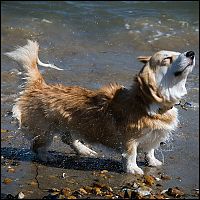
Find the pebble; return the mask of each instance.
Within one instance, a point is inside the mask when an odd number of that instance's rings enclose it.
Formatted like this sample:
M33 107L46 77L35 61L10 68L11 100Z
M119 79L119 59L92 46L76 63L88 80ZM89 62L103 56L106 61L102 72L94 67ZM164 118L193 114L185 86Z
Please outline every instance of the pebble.
M145 179L145 183L150 186L154 185L155 181L154 177L153 177L149 175L145 175L144 177Z
M52 23L52 22L46 19L42 19L41 22Z
M164 180L171 180L172 178L170 176L166 175L161 175L161 179Z
M8 184L12 183L13 180L9 178L5 178L3 182L4 184Z
M164 190L160 193L162 194L166 193L168 190L168 189Z
M15 169L13 168L8 168L7 172L12 173L16 172L15 171Z
M167 192L168 195L178 198L176 197L180 197L184 195L184 192L182 191L177 187L172 187L174 188L169 188Z
M67 188L63 188L61 191L61 194L65 196L67 199L72 193L71 189L66 187Z
M107 170L103 170L99 173L104 174L102 173L107 173L109 171Z
M1 133L8 133L9 131L10 130L2 129L1 128Z
M66 173L63 173L62 175L62 179L63 177L64 179L68 177Z
M93 189L91 186L84 186L84 189L86 192L91 194Z
M141 187L137 189L136 192L139 193L140 196L146 196L152 194L149 192L153 189L147 187L143 189L143 187L142 189Z
M128 31L130 29L130 25L126 23L125 26L125 27Z
M19 192L17 196L18 199L24 199L25 195L24 196L23 192Z
M156 182L157 181L160 181L161 179L157 177L155 177Z
M79 189L80 193L85 194L85 195L88 194L86 190L83 188L81 188Z
M32 186L37 186L39 184L37 182L33 181L31 181L30 184Z
M72 196L68 196L68 199L77 199L75 196L71 195Z

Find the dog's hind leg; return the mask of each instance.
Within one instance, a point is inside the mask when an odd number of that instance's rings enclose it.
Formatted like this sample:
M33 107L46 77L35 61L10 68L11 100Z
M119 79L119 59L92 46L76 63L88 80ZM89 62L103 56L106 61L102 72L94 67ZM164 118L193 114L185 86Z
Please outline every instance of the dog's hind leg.
M86 156L93 156L93 157L97 156L97 152L96 152L93 150L92 150L81 142L82 141L76 140L75 139L72 143L73 146L76 151L80 154Z
M64 135L63 134L61 138L62 142L66 143L66 144L70 145L71 148L79 155L89 156L93 156L93 157L97 156L97 152L96 152L92 150L81 142L80 140L76 139L74 139L72 138L70 133L68 133Z
M53 140L53 134L49 134L48 132L48 136L46 132L41 132L41 134L39 134L33 138L31 142L32 144L31 143L31 148L34 153L36 153L37 157L41 160L46 162L51 159L48 154L47 149L51 144Z

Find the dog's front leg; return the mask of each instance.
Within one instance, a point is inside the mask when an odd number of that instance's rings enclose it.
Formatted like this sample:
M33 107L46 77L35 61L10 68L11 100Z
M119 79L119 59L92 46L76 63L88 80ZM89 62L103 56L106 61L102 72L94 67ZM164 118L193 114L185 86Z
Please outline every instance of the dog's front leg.
M145 159L147 160L149 166L155 166L153 167L160 166L162 165L162 162L155 158L154 151L154 149L149 150L145 155Z
M132 141L128 143L128 148L126 156L127 161L126 162L126 167L127 173L138 174L142 174L140 175L144 174L143 170L137 166L136 160L137 156L137 151L138 143L136 141Z

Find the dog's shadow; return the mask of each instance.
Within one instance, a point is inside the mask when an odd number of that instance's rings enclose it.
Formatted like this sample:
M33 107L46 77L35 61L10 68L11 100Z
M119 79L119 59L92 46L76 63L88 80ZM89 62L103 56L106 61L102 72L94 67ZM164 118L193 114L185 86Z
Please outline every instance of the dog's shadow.
M42 161L36 158L35 154L29 149L21 149L9 147L4 147L2 148L1 149L1 157L2 155L4 159L10 159L14 161L18 161L35 162L51 167L57 167L67 169L82 170L86 171L99 170L107 170L112 172L123 173L124 171L122 162L108 158L100 158L82 157L70 155L68 155L58 152L53 151L49 151L49 153L50 157L54 158L51 162L51 159L47 162ZM145 164L141 162L137 164L140 165L138 166Z

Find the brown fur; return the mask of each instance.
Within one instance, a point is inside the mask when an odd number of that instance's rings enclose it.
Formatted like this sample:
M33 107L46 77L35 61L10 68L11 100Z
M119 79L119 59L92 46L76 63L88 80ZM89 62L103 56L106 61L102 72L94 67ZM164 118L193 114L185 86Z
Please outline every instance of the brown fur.
M141 137L141 130L145 128L156 129L161 128L159 124L160 121L168 124L172 122L175 116L168 114L158 114L154 116L149 116L146 111L146 106L156 100L153 97L146 86L137 79L141 79L142 75L139 75L135 78L135 82L130 90L128 90L117 84L110 84L95 91L90 90L76 86L69 87L57 84L58 85L48 85L39 79L30 86L28 86L18 101L21 112L21 122L24 126L28 126L35 130L35 134L36 134L47 129L69 129L80 133L90 142L98 142L110 147L115 147L117 143L122 142L124 146L127 146L129 139Z

